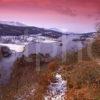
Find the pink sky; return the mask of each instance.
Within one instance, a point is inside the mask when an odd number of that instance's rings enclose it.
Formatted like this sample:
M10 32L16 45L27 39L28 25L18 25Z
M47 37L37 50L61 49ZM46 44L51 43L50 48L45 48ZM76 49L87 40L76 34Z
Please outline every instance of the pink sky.
M0 0L0 20L7 21L16 21L24 23L28 25L31 25L39 27L52 28L58 28L65 31L83 32L95 31L95 24L98 22L100 22L100 0Z

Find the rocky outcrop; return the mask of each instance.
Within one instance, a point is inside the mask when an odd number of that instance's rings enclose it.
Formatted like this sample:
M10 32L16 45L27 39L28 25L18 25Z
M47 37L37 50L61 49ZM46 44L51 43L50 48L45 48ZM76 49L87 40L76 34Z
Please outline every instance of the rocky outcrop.
M0 58L4 57L8 57L11 56L11 51L8 47L4 46L0 46Z

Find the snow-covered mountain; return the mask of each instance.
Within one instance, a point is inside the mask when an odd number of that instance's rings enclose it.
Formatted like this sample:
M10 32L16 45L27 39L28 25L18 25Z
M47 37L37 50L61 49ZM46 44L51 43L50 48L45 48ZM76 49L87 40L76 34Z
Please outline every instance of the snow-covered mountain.
M9 21L0 21L0 24L4 24L14 26L27 26L24 24L19 22Z
M61 30L57 28L50 28L50 30L61 32Z

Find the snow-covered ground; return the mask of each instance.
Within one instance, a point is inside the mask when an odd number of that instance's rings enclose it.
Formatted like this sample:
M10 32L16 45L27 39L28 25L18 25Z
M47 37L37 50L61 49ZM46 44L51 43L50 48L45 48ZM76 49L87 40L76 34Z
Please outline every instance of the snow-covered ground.
M42 47L43 51L41 50L40 54L41 52L42 54L44 50L45 53L47 53L51 54L53 52L51 52L54 48L55 51L55 46L59 51L60 54L62 50L64 52L67 50L78 48L81 48L82 46L82 45L81 41L77 42L77 43L71 40L78 38L80 38L80 35L67 35L69 36L65 35L61 35L63 36L57 39L51 38L52 37L41 36L41 34L39 35L29 35L29 36L27 35L23 36L25 35L17 36L2 36L0 39L0 45L6 46L10 48L12 50L17 52L21 52L24 51L24 50L29 48L30 50L31 48L34 54L34 49L35 49L40 46L41 49ZM31 45L33 45L35 44L37 45L32 47ZM46 52L46 51L50 51L50 52ZM44 48L46 49L43 49Z
M2 36L0 42L0 46L6 46L10 48L10 50L12 50L16 52L23 52L25 50L25 46L28 47L26 46L30 47L28 45L36 43L34 44L38 43L37 44L41 43L39 44L43 43L48 45L53 43L57 43L57 40L55 39L43 36L33 35L29 36L25 35L27 36Z
M47 43L53 43L57 42L57 40L52 38L41 36L37 36L36 39L37 37L36 42Z
M17 52L23 52L25 47L25 45L13 44L8 43L10 44L2 43L0 43L0 46L6 46L11 50Z
M48 88L47 93L48 94L44 96L44 99L47 100L66 100L64 98L66 97L64 97L66 90L67 92L67 85L66 87L67 83L66 81L62 79L62 77L58 72L55 77L55 80L56 82L51 83Z

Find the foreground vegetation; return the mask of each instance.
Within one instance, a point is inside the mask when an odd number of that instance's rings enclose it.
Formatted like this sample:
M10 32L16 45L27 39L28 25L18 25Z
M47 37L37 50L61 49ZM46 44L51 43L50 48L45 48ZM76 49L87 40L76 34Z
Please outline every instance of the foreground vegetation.
M64 79L67 80L67 84L68 90L66 94L66 100L99 100L100 98L100 65L97 64L97 63L90 61L82 61L82 62L72 65L66 66L68 67L64 66L63 65L62 69L61 73Z
M61 73L64 79L67 80L67 84L68 90L66 94L66 100L100 100L100 60L96 61L96 59L100 59L100 38L98 38L92 43L91 47L91 51L92 57L88 54L89 50L88 52L88 47L86 47L81 50L82 54L82 58L81 61L76 58L78 58L78 54L80 51L74 53L69 56L66 62L67 62L66 64L62 65L62 68ZM74 60L71 60L72 59ZM72 61L74 62L71 62Z

